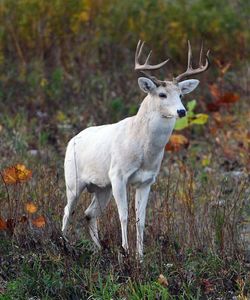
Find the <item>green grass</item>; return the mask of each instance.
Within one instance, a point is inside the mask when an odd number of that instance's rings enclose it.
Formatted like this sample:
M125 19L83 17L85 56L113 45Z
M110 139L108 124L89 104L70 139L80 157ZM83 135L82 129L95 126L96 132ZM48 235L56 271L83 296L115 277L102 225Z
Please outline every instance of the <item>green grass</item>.
M157 261L153 256L149 264L139 265L134 261L128 261L122 265L109 254L102 257L98 254L90 253L88 259L81 257L86 249L83 248L76 253L73 248L66 250L61 248L57 249L57 256L49 252L49 246L43 254L44 249L34 249L30 252L20 254L13 248L5 258L2 271L5 271L7 283L5 290L0 299L25 299L31 297L37 297L43 299L88 299L98 299L102 300L115 299L206 299L213 297L228 297L239 293L238 280L246 275L243 267L234 258L226 263L223 259L212 253L203 254L195 253L186 255L183 259L183 264L179 262L170 266L163 266L161 270L167 281L167 285L162 285L158 280L159 274L147 270L156 267ZM248 288L246 287L244 294Z

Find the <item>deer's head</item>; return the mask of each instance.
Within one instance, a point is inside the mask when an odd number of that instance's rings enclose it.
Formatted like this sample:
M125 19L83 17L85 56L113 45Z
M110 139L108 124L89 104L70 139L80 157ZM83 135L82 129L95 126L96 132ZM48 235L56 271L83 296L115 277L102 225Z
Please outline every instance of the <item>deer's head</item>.
M192 64L192 54L191 47L188 40L188 61L187 70L183 73L174 78L170 81L166 80L162 81L151 75L145 71L156 70L164 66L170 59L166 60L159 64L155 65L149 65L149 59L152 51L151 50L144 64L140 64L139 60L142 50L144 44L139 41L137 45L135 56L135 70L139 71L143 73L145 77L141 77L137 80L140 87L143 91L151 96L158 110L164 118L183 117L186 115L186 110L181 101L183 95L187 94L193 91L199 84L199 80L195 79L192 79L181 81L184 78L188 76L198 74L207 70L209 66L209 57L208 59L209 50L205 56L206 60L204 66L202 63L203 47L201 47L200 55L199 64L198 68L193 69Z

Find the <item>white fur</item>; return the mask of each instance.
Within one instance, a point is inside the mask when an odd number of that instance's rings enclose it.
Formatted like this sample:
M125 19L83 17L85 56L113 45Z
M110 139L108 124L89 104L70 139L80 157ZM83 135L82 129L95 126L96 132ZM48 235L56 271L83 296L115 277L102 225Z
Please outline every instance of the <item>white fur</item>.
M93 127L87 128L71 139L66 150L65 163L65 174L67 198L68 201L64 213L62 231L66 234L70 217L80 194L85 188L94 193L93 199L85 214L89 222L90 233L96 245L100 247L97 228L97 219L108 204L112 193L116 202L122 229L122 247L128 251L127 230L128 211L127 194L127 186L132 183L136 189L135 206L136 210L137 244L137 253L141 257L143 253L143 236L146 207L151 186L159 172L164 153L164 149L174 128L175 121L178 116L177 110L185 110L180 98L183 88L187 86L185 82L178 85L172 82L166 81L166 86L156 87L154 83L149 79L143 77L138 80L142 90L148 93L143 101L137 114L114 124ZM167 98L158 97L160 93L165 93Z

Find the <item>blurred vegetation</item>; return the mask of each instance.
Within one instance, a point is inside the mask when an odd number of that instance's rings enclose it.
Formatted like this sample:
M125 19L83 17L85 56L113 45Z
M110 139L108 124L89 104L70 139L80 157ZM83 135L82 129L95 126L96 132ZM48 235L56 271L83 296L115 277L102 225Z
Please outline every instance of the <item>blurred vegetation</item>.
M179 0L175 1L161 0L130 0L126 1L110 0L69 0L65 1L55 0L1 0L0 5L0 90L1 110L7 107L15 111L16 105L28 107L31 115L37 109L49 111L80 104L80 110L90 112L96 122L106 121L111 109L114 120L134 112L137 104L135 96L139 92L135 91L136 82L133 67L134 50L138 39L146 40L155 53L154 60L170 56L173 61L168 68L167 76L171 78L173 68L175 73L184 69L186 65L187 38L191 40L194 50L198 50L201 40L205 40L205 46L213 51L211 56L222 62L230 62L236 67L243 65L249 52L250 35L249 30L249 20L250 6L248 1ZM207 76L212 77L216 72L215 67Z
M111 0L0 0L0 208L0 299L87 299L232 299L245 300L250 298L249 252L250 234L249 174L250 168L249 60L250 46L250 2L243 0L129 0L125 1ZM167 56L172 60L156 76L169 78L186 68L187 39L191 40L195 59L203 39L206 49L211 49L211 69L199 77L201 85L184 104L188 110L187 117L177 121L175 131L166 147L167 152L157 181L152 188L148 206L145 233L145 261L139 265L134 253L135 229L134 202L130 200L130 219L129 226L130 256L120 260L118 254L121 239L118 214L113 202L99 221L102 252L96 252L89 240L82 213L91 199L85 193L80 200L71 231L71 240L67 244L61 237L61 221L66 198L63 174L63 158L67 141L86 126L114 122L136 113L142 98L137 83L137 74L133 71L135 46L140 38L146 41L146 47L153 49L152 62L159 62ZM129 199L135 195L129 190Z

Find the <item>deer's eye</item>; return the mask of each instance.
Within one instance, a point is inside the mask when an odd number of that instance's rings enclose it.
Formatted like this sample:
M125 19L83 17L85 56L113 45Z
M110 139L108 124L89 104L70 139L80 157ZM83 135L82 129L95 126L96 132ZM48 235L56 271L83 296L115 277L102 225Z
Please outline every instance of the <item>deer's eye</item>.
M167 98L167 95L164 93L160 93L159 96L161 98Z
M182 96L184 95L180 94L180 98L184 97Z

